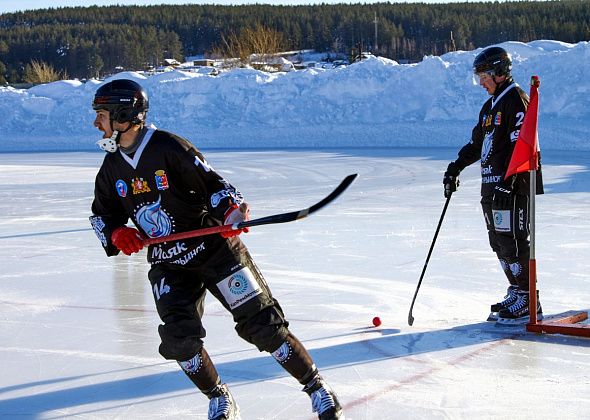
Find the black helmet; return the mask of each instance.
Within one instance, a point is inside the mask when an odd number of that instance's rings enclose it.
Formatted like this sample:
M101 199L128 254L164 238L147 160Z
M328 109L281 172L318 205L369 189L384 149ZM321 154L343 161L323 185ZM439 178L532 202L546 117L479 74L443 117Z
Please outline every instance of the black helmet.
M493 76L510 76L512 65L511 55L504 49L500 47L490 47L480 52L475 58L473 65L474 73L488 73Z
M92 106L94 110L105 110L109 111L111 120L121 123L130 122L133 124L141 124L145 119L145 113L148 109L149 105L148 97L146 92L139 84L134 81L126 79L118 79L107 83L98 88L95 94Z

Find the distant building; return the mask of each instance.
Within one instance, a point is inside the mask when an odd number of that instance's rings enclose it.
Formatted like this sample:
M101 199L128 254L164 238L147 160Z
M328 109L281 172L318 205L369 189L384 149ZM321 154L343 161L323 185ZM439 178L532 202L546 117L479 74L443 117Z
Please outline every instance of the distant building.
M164 59L165 66L164 67L168 66L169 67L176 67L180 65L181 63L178 61L174 59Z
M216 63L216 61L211 59L201 58L200 59L196 59L192 60L194 66L197 66L214 67Z

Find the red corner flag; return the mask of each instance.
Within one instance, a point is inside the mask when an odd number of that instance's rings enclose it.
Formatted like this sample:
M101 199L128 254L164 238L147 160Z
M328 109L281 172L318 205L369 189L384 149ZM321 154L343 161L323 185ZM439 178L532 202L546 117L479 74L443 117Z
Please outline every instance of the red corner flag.
M540 82L538 76L531 76L530 101L521 130L520 130L512 156L505 176L505 179L514 174L538 169L538 135L537 131L538 115L538 89Z

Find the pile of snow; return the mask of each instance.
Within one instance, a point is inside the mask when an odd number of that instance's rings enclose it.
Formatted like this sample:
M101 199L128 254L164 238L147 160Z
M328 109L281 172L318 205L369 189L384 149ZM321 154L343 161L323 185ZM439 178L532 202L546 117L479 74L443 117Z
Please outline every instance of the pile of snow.
M459 146L467 142L481 106L488 96L472 75L472 61L480 49L425 57L421 63L401 65L391 60L373 57L352 65L328 70L315 68L285 73L267 73L250 69L237 69L214 76L180 71L167 72L148 77L132 72L119 73L114 78L133 78L145 87L150 97L149 121L158 127L185 136L200 148L308 147L383 147L416 146L424 147ZM590 150L588 122L590 118L590 43L567 44L555 41L534 41L529 43L509 42L499 44L513 55L515 80L526 90L531 74L541 78L539 128L541 148ZM90 105L99 82L60 81L23 90L0 87L0 151L96 150L95 142L101 135L92 125L94 114Z

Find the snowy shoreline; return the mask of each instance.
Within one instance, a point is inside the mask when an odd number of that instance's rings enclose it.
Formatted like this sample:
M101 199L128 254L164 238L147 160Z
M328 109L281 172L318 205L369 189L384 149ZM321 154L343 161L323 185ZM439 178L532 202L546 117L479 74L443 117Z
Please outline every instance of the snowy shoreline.
M459 147L467 142L481 106L488 97L472 76L471 64L480 49L425 57L421 63L404 65L382 58L371 58L349 66L335 69L312 69L287 73L266 73L250 69L237 69L215 76L175 71L147 77L133 72L120 73L113 77L133 78L144 86L151 98L148 121L160 128L185 136L199 148L249 149L254 148L430 147ZM529 43L507 42L500 44L512 54L514 63L513 76L526 92L528 80L533 73L540 77L539 136L542 150L590 150L590 79L584 76L590 73L590 42L568 44L556 41L534 41ZM58 151L93 151L100 134L92 125L94 114L90 105L99 81L60 81L23 90L0 87L0 112L8 117L0 121L0 152Z

